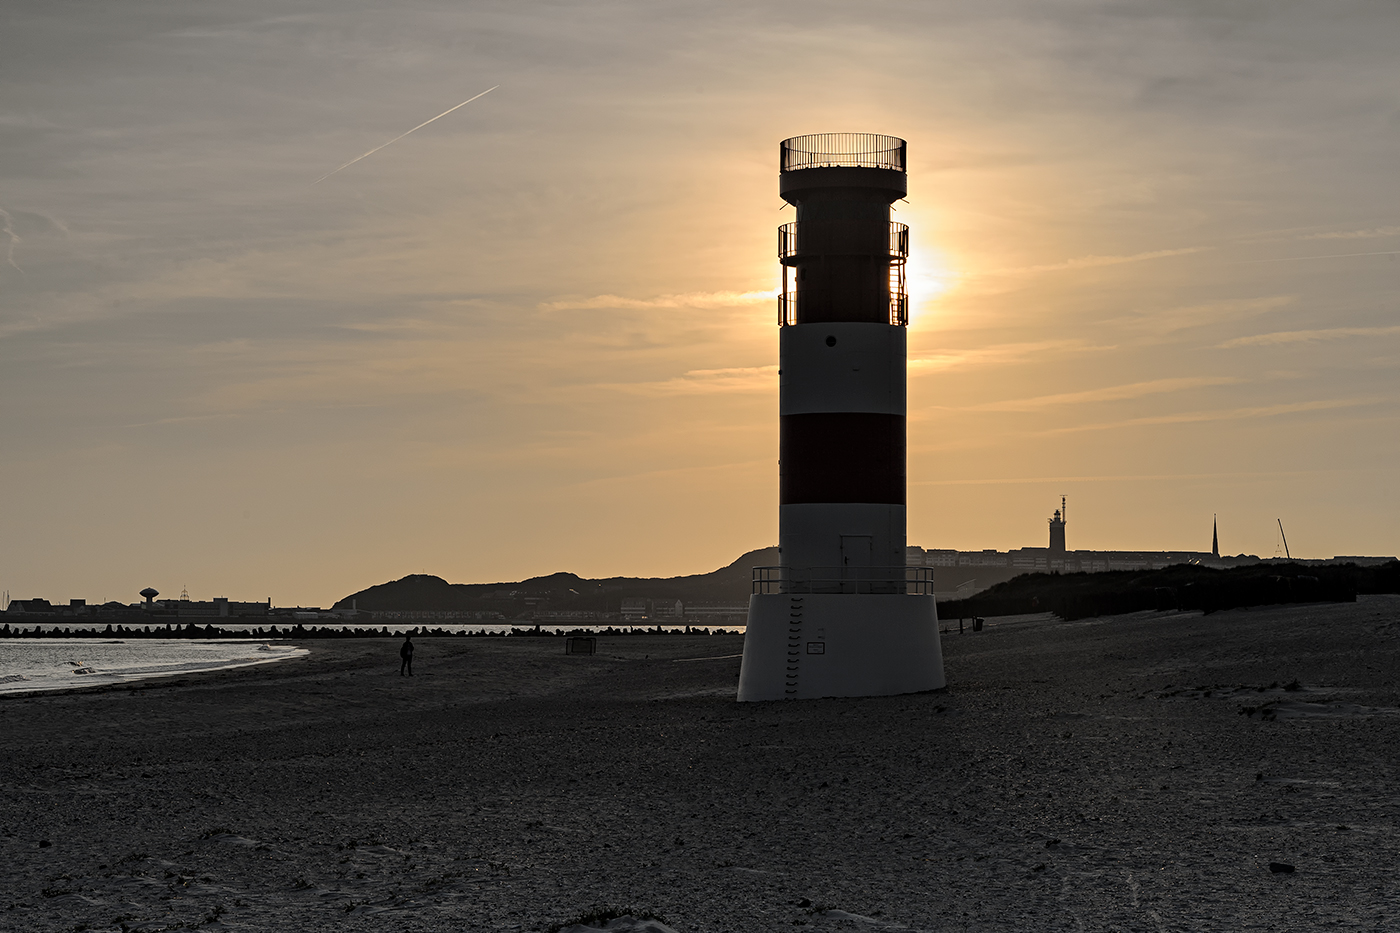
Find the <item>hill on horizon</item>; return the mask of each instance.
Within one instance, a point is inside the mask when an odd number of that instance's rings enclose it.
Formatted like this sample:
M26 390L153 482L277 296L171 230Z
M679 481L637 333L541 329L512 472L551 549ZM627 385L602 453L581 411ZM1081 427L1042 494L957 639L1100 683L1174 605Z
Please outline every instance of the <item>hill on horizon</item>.
M413 574L352 593L336 602L333 609L344 610L354 607L366 611L496 611L513 618L523 607L540 608L547 603L549 610L619 612L621 599L633 597L703 603L746 603L751 587L751 567L778 564L777 546L748 551L729 565L707 573L661 578L618 577L589 579L565 571L515 582L453 584L435 575Z

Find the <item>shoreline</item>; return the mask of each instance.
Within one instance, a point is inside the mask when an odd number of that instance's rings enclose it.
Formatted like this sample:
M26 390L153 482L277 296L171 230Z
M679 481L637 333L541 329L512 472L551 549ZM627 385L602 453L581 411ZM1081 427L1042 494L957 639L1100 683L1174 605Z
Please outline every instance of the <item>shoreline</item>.
M27 677L21 680L0 679L0 703L12 699L64 693L86 693L128 689L148 681L185 676L195 676L309 658L311 649L291 644L289 652L275 656L214 662L213 666L162 671L112 672L99 670L74 676L94 678L91 682L70 682L48 686L30 686L34 681ZM59 646L68 642L85 646L90 644L90 639L45 637L42 644ZM248 643L242 639L203 639L198 644ZM262 639L263 643L285 641L282 639Z

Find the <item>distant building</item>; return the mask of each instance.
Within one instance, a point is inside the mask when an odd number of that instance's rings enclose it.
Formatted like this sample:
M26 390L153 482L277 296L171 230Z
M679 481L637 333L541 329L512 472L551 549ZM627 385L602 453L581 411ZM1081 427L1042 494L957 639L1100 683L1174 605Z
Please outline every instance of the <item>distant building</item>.
M993 549L987 549L982 551L968 552L958 552L957 567L1003 567L1008 565L1009 556Z
M652 601L651 610L651 618L658 621L663 620L682 620L685 615L685 605L680 599L672 600L657 599Z
M52 614L57 610L47 599L29 599L27 600L10 600L6 611L10 614Z
M924 561L922 566L939 567L957 567L959 560L959 551L950 549L923 549Z
M73 599L67 604L53 604L44 599L12 600L6 610L7 614L24 615L43 614L61 617L129 616L135 618L144 617L179 618L183 619L204 618L266 617L273 611L270 602L239 602L220 597L210 601L198 601L186 599L157 600L150 598L130 605L112 601L99 605L88 605L85 599Z
M745 624L749 607L747 602L740 603L691 603L685 606L684 616L686 624Z

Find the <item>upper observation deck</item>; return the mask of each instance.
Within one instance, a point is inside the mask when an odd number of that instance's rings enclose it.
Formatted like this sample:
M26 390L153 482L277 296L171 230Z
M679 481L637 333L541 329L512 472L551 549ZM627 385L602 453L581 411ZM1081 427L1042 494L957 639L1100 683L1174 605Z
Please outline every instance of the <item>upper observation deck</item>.
M877 134L855 133L826 133L793 137L780 142L780 194L793 203L815 196L822 190L846 189L846 196L876 199L889 203L907 194L906 158L907 142L900 138Z
M847 167L885 169L906 172L906 141L897 137L875 134L853 133L827 133L793 137L780 142L781 170L785 172L810 168Z

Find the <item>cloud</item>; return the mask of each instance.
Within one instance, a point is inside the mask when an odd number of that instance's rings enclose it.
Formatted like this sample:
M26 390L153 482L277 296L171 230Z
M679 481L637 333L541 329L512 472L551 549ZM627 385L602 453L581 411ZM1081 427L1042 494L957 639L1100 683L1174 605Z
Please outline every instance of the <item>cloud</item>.
M951 369L1027 362L1057 353L1108 351L1117 348L1112 346L1086 345L1083 341L1058 339L1033 342L1001 344L977 349L951 350L938 353L920 355L909 359L907 365L911 376L923 375Z
M979 404L962 410L1020 412L1036 411L1051 407L1095 402L1124 400L1196 388L1240 383L1245 380L1233 377L1182 377L1163 379L1108 387L1071 393L1065 393L1021 399Z
M776 390L778 366L771 366L692 370L679 377L663 381L631 383L608 383L601 386L633 393L652 395L678 395L772 391Z
M573 488L603 487L620 484L631 485L646 479L668 479L730 473L748 474L772 466L772 459L765 457L760 459L707 464L697 464L685 466L634 472L591 478L569 484Z
M1297 237L1302 240L1353 239L1393 236L1400 236L1400 226L1389 226L1362 230L1320 233Z
M1150 473L1128 474L1047 476L1000 478L971 478L909 481L909 486L969 486L992 485L1042 485L1048 483L1135 482L1156 482L1164 480L1243 479L1329 475L1345 471L1345 467L1323 470L1259 471L1155 474Z
M1400 254L1400 250L1390 250L1386 251L1380 251L1334 254L1321 254L1317 255L1285 257L1266 259L1240 261L1234 264L1241 265L1248 265L1270 263L1291 262L1335 258L1379 256L1392 256Z
M647 299L637 299L608 294L582 299L565 299L541 303L542 310L610 309L710 308L759 303L776 300L777 290L743 292L729 291L703 292L663 295Z
M57 128L58 124L28 114L0 113L0 127L9 127L29 129L52 129Z
M1057 428L1041 432L1040 435L1049 435L1145 426L1193 423L1261 418L1293 413L1363 406L1381 403L1385 399L1375 398L1358 398L1354 399L1327 400L1209 411L1187 412Z
M1289 331L1277 332L1235 338L1216 345L1216 348L1235 348L1245 346L1268 346L1295 343L1321 341L1360 336L1384 336L1400 334L1400 326L1388 326L1384 327L1360 327Z
M997 270L989 274L1012 275L1100 267L1140 262L1169 257L1198 253L1210 249L1210 247L1190 247L1184 248L1152 251L1123 256L1088 255L1055 263Z
M1112 321L1159 334L1167 334L1186 329L1216 324L1233 319L1266 313L1293 303L1296 299L1291 296L1273 296L1269 297L1242 299L1227 299L1140 313Z

